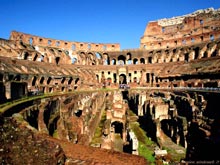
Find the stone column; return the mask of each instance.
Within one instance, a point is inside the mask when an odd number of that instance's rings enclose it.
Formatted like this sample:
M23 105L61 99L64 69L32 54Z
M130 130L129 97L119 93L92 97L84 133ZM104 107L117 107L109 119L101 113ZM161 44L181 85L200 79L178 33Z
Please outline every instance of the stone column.
M138 116L143 116L143 107L140 103L138 106Z
M124 127L122 135L123 137L122 136L123 140L124 144L127 140L127 135L125 125L122 127Z
M120 80L119 74L115 75L118 77L116 83L119 84L119 78Z
M11 81L10 83L9 81L5 83L5 94L7 99L11 99Z
M43 133L49 134L48 130L45 123L44 122L44 108L42 107L39 108L38 121L38 130Z

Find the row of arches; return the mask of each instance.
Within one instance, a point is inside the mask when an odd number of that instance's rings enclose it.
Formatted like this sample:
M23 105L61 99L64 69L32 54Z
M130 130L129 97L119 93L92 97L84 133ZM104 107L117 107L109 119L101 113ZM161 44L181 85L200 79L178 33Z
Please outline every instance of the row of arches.
M100 83L101 83L107 86L110 86L112 84L128 84L133 83L140 84L140 82L143 82L149 84L149 86L153 86L154 83L159 83L157 82L162 81L153 73L144 73L141 71L137 71L131 72L131 70L128 74L124 73L117 73L115 72L108 74L108 71L102 71L101 75L96 74L96 78L99 84Z
M214 34L215 33L211 34L204 34L200 36L192 36L174 40L175 39L162 41L153 42L142 44L141 43L141 48L148 50L155 49L167 49L177 47L186 46L190 46L204 42L212 42L212 41L220 39L220 35L218 34Z
M217 56L220 54L220 41L215 41L213 42L200 44L199 46L188 46L171 49L164 49L148 51L139 50L133 51L110 52L106 51L105 52L99 51L91 51L87 52L83 51L73 53L73 51L64 49L63 50L59 50L51 48L43 48L35 47L35 51L22 51L19 56L19 59L29 60L43 62L53 63L58 65L62 63L65 64L93 65L127 65L146 64L163 63L181 61L185 61L187 62L193 60Z
M81 52L80 55L80 59L74 58L74 64L76 60L77 62L75 63L86 65L84 64L97 65L128 65L133 64L131 65L142 64L164 63L170 62L183 61L189 62L188 61L205 58L214 57L220 55L220 42L213 42L205 44L199 46L189 47L188 46L180 48L170 49L166 49L150 51L139 51L137 56L137 52L117 52L115 55L113 52L109 53L110 52L101 53L87 52L89 53Z
M13 40L21 41L27 44L35 46L36 45L47 47L51 47L60 48L66 49L74 51L86 50L95 51L107 51L105 50L112 51L116 51L120 50L120 44L116 43L111 43L107 44L103 43L98 43L80 42L72 42L60 40L53 39L41 37L23 33L22 32L12 31L10 35L10 39Z
M44 86L56 85L57 86L67 85L69 87L72 85L77 85L77 83L78 83L80 79L79 78L73 79L72 77L68 78L64 77L60 78L44 77L45 76L39 77L35 76L32 78L31 85L29 84L31 87Z

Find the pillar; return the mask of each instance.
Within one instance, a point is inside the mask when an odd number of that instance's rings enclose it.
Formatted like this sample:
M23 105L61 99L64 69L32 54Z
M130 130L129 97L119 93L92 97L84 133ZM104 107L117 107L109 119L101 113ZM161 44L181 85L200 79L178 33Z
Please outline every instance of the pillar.
M38 121L38 130L43 133L49 134L48 130L45 123L44 122L44 110L41 106L41 108L39 108Z
M5 85L5 94L7 99L11 99L11 82L6 82Z
M143 107L140 103L138 106L138 116L143 116Z

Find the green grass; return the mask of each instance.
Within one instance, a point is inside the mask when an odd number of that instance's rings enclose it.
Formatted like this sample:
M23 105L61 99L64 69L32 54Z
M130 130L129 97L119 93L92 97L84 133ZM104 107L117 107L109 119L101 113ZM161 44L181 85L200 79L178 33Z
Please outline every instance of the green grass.
M99 124L95 131L93 138L90 144L92 144L101 143L102 141L102 131L106 118L106 112L107 111L103 110L103 113Z
M142 156L146 159L153 164L155 161L155 159L153 155L153 152L150 150L149 149L146 145L147 144L145 144L141 142L139 142L138 147L138 151L140 156Z
M58 136L59 138L58 133L56 129L53 134L54 139L55 138L58 138Z
M155 160L154 156L153 155L153 150L155 145L153 141L152 141L147 137L145 132L144 130L140 128L139 123L135 122L131 122L133 123L130 123L130 127L132 131L133 131L137 138L139 143L138 150L140 156L142 156L148 161L152 164L154 164Z

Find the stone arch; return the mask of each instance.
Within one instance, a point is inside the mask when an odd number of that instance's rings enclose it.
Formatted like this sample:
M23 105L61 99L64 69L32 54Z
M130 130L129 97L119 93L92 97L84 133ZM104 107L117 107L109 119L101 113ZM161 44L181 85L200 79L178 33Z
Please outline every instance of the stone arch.
M165 50L164 54L165 53L164 57L165 55L164 62L168 62L171 56L170 54L170 50Z
M129 51L127 54L127 64L132 64L132 55Z
M208 56L208 52L206 50L203 55L203 58L207 58Z
M213 57L217 56L217 50L215 50L211 53L211 57Z
M214 41L214 35L212 33L210 36L210 41Z
M189 53L185 53L184 56L184 61L189 62Z
M103 49L102 47L103 51L105 51L107 50L107 46L105 45L103 45Z
M116 65L116 59L113 58L112 61L112 65Z
M56 47L59 47L60 45L60 41L56 41Z
M34 38L30 37L29 42L30 45L34 44L33 43L33 39Z
M132 55L129 51L127 54L127 60L131 60L132 59Z
M72 59L72 64L78 63L77 62L77 58L75 57L73 58Z
M37 81L37 77L35 75L32 80L32 86L35 86Z
M71 84L73 80L73 78L71 76L70 79L68 81L68 85L72 85Z
M95 64L94 61L94 54L92 52L88 52L87 55L87 60L88 64L90 64L94 65Z
M86 64L86 56L85 52L81 52L80 54L81 60L81 64L84 65Z
M44 62L44 55L41 55L39 59L40 62Z
M150 83L150 73L146 73L146 83Z
M50 46L52 42L51 40L48 40L48 45Z
M93 53L91 52L87 52L86 56L90 58L90 60L93 55Z
M74 52L76 49L76 45L74 44L73 43L71 48Z
M138 59L136 58L133 59L133 64L138 64Z
M55 57L55 62L57 66L60 62L60 57Z
M118 121L115 121L111 123L111 127L115 128L114 129L114 133L119 134L120 134L122 139L123 135L123 131L124 127L122 122Z
M195 54L194 59L198 59L199 57L199 53L200 49L201 48L197 47L195 49L194 47Z
M101 53L97 52L95 52L95 55L97 59L102 59L102 57Z
M115 73L113 73L113 82L116 83L117 81L117 74Z
M29 53L28 52L24 52L23 57L24 60L28 60L29 56Z
M78 84L80 79L78 78L75 79L74 89L77 89L78 88Z
M76 85L78 83L80 79L78 78L76 78L75 83Z
M61 80L61 84L65 84L63 83L67 80L66 79L64 76Z
M143 58L141 58L140 61L141 64L145 64L145 59Z
M87 46L88 50L91 50L91 44L89 42Z
M122 74L119 75L119 84L127 84L127 80L126 75L122 73Z
M103 56L103 61L104 65L110 65L110 59L108 54L106 53L104 53Z
M118 58L118 64L120 65L121 64L122 65L126 64L126 57L123 55L119 55Z
M39 82L41 83L39 84L43 84L45 79L44 77L41 77Z
M204 37L202 36L200 36L200 40L203 41L204 39Z
M48 86L49 85L52 79L51 77L48 77L47 82Z
M148 57L148 63L151 64L152 64L152 57L150 57L152 56Z
M37 52L34 56L33 61L36 61L38 57L38 56Z

